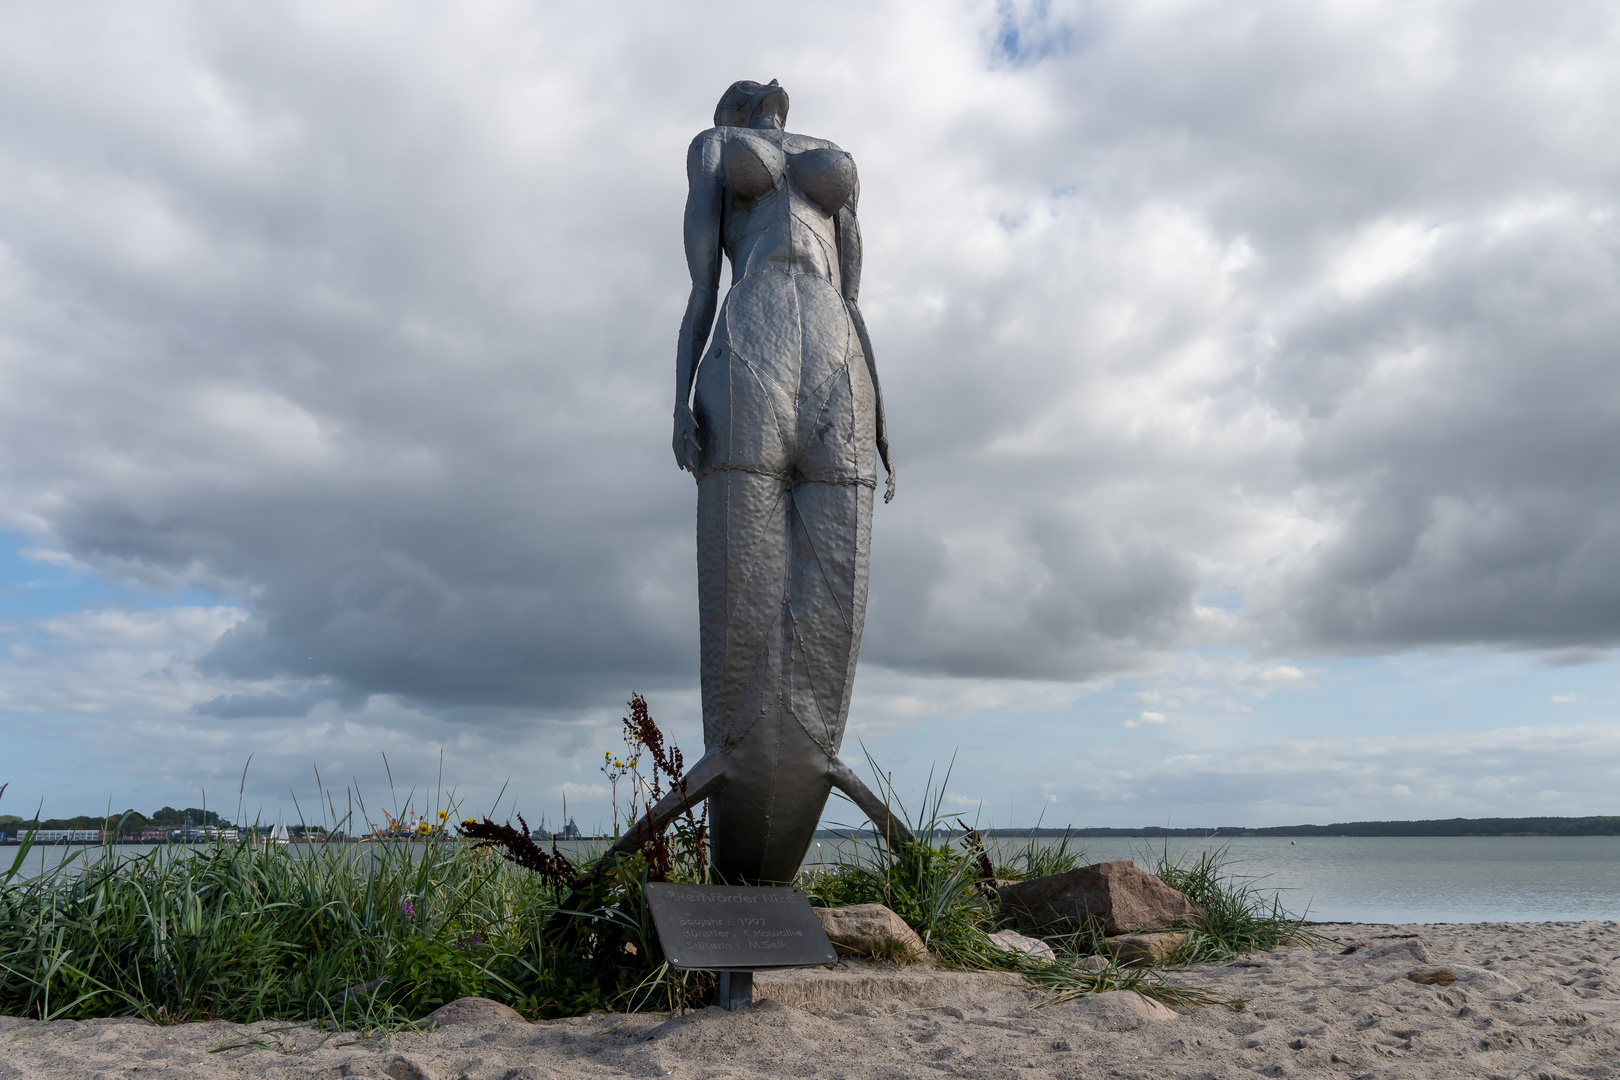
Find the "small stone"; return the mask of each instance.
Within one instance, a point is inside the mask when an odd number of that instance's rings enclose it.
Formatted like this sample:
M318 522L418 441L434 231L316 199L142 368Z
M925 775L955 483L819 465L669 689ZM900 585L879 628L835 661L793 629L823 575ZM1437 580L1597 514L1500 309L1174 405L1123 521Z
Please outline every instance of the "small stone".
M1407 973L1406 978L1415 983L1427 985L1451 986L1456 980L1456 972L1450 968L1444 967L1426 967L1420 966L1413 969Z
M1486 969L1464 965L1422 966L1412 969L1404 975L1390 976L1385 982L1393 982L1403 978L1422 985L1454 986L1472 991L1505 995L1517 994L1522 988L1517 984L1495 972Z
M1122 965L1151 965L1167 963L1170 958L1187 940L1186 932L1165 932L1159 933L1125 935L1109 939L1107 943Z
M1090 955L1079 960L1076 966L1079 970L1090 973L1098 973L1107 969L1112 965L1110 958L1102 955Z
M1056 960L1055 952L1050 944L1040 939L1020 934L1012 930L1003 930L989 936L989 941L998 949L1008 952L1021 953L1041 961L1052 962Z
M1065 920L1078 923L1090 917L1102 920L1105 935L1129 934L1179 923L1201 925L1202 916L1188 898L1126 859L1096 864L1060 874L1005 885L997 891L1003 907L1025 926L1041 926Z
M1112 1031L1130 1031L1149 1023L1176 1019L1177 1013L1165 1006L1128 989L1083 995L1076 1003L1075 1011L1095 1023L1097 1027Z
M424 1028L441 1028L460 1025L473 1026L515 1022L526 1023L521 1014L505 1004L483 997L464 997L448 1003L429 1014L417 1025Z
M921 959L927 951L920 936L886 905L871 903L833 908L813 908L835 950L841 955L867 956L909 962Z

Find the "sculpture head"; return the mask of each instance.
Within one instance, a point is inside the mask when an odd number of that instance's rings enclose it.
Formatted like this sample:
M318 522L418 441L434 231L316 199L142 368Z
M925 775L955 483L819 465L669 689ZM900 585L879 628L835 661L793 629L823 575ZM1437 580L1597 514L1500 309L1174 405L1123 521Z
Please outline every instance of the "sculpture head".
M714 114L714 126L784 128L789 106L788 94L773 78L768 85L746 80L733 83L722 96Z

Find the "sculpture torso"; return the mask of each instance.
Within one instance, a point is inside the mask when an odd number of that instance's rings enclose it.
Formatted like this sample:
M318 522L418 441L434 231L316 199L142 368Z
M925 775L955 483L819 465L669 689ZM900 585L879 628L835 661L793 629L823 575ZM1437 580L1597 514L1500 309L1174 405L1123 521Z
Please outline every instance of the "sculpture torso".
M734 282L767 261L792 272L814 274L841 290L834 217L858 188L852 157L829 142L779 131L723 128L710 133L720 141L720 164L727 188L721 243L732 261Z

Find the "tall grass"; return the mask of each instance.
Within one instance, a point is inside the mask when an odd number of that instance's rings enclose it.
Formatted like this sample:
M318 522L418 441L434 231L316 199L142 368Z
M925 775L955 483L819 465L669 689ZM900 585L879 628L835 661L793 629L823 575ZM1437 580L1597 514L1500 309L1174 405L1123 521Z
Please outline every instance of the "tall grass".
M1053 843L1042 843L1033 828L1025 843L1013 851L1010 858L996 864L996 878L1006 880L1030 880L1073 870L1084 864L1084 851L1076 845L1072 831L1068 830Z
M328 1021L348 1027L397 1025L462 995L477 992L539 1013L576 1011L578 988L545 985L536 932L538 915L556 902L538 881L463 843L437 842L322 846L228 844L126 857L109 846L86 854L86 865L62 864L38 877L24 880L19 872L30 848L25 841L0 883L0 1012L47 1018L137 1014L159 1022L220 1018L248 1022L269 1018Z
M1227 847L1203 851L1184 861L1171 857L1167 842L1153 862L1153 871L1164 883L1186 894L1203 915L1202 925L1188 928L1188 940L1175 957L1180 964L1227 959L1246 952L1268 951L1283 945L1320 940L1320 936L1304 928L1305 914L1294 915L1284 908L1279 894L1262 892L1253 881L1234 875Z
M879 794L916 837L914 841L889 843L885 837L852 833L854 851L832 867L801 873L798 883L816 906L833 907L864 903L882 903L893 910L918 933L930 952L949 967L1004 967L1003 953L987 943L987 933L996 928L997 912L992 898L980 885L982 875L976 861L947 843L933 843L931 837L949 821L942 808L950 768L936 786L931 771L921 801L922 811L913 817L896 797L889 782L870 759Z

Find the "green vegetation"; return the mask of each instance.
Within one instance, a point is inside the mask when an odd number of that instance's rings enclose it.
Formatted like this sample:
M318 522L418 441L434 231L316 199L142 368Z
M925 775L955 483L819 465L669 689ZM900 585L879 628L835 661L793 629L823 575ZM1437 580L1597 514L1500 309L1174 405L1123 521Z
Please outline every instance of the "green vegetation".
M1189 928L1188 941L1175 959L1184 964L1229 959L1242 953L1267 951L1286 944L1324 939L1304 928L1304 915L1295 916L1283 909L1279 896L1262 894L1253 883L1228 873L1226 848L1201 852L1186 862L1173 861L1166 846L1151 871L1171 887L1183 892L1204 915L1203 926Z
M425 841L315 844L218 843L122 857L111 844L91 849L32 879L22 874L32 847L27 839L0 873L0 1013L56 1019L136 1014L159 1023L209 1019L311 1021L346 1030L388 1030L410 1023L457 996L478 995L502 1001L537 1019L597 1010L678 1009L706 1004L716 991L712 973L674 971L665 961L643 899L649 880L704 882L709 875L705 821L690 814L631 854L594 862L584 871L532 842L523 828L466 820L458 840L437 832ZM929 786L919 818L911 819L880 779L880 792L923 840L890 845L872 837L841 862L802 874L798 883L817 905L884 902L914 928L942 967L1015 971L1048 991L1047 1002L1109 989L1130 989L1173 1005L1216 1003L1206 993L1171 983L1161 969L1120 967L1092 925L1057 927L1041 935L1056 949L1055 963L1001 950L988 936L1012 925L995 900L994 880L1041 876L1074 868L1084 857L1068 837L1044 846L1031 837L998 865L978 832L940 841L944 784ZM1205 926L1192 931L1178 961L1210 960L1309 936L1277 902L1223 872L1223 851L1174 864L1166 849L1156 871L1206 912ZM679 769L678 751L667 749L638 698L625 725L631 752L653 761L630 805L649 805Z
M855 842L853 857L828 869L801 873L799 884L816 906L842 906L865 903L884 903L915 929L930 951L946 966L1004 968L1018 966L1005 961L1006 954L989 944L987 934L999 928L993 890L986 888L985 875L977 860L945 843L935 845L926 839L940 823L944 784L934 787L931 776L924 797L925 814L920 820L911 818L879 775L879 793L891 807L896 807L918 841L890 845L877 838Z
M321 1020L349 1028L396 1025L466 992L482 993L525 1006L535 1014L571 1012L578 1006L568 987L551 988L526 977L534 966L536 914L553 902L537 880L468 845L445 843L315 847L214 845L192 852L156 851L130 860L104 846L30 881L19 876L30 848L22 845L0 882L0 1013L55 1018L135 1014L161 1023L211 1018Z
M995 877L1004 880L1028 880L1071 871L1084 863L1084 853L1072 843L1075 838L1074 830L1064 830L1056 837L1057 843L1042 844L1036 830L1032 830L1021 847L1014 852L1011 858L996 867Z

